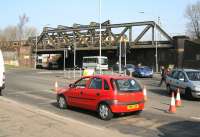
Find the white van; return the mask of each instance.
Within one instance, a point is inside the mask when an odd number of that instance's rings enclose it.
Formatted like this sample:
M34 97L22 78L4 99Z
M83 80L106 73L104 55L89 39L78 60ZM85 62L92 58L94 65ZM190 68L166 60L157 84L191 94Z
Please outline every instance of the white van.
M82 67L84 68L88 67L86 68L94 68L98 70L101 68L103 70L108 70L108 58L104 56L99 57L101 56L86 56L88 57L83 57Z
M6 88L5 87L5 72L4 63L3 56L1 50L0 51L0 97L2 94L2 89Z

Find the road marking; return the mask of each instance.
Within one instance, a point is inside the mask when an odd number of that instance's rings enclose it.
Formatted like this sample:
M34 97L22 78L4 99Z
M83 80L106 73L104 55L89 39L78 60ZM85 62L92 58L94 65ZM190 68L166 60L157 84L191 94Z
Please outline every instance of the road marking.
M52 119L62 122L71 122L85 126L87 126L87 127L102 131L106 130L107 129L102 127L96 126L82 122L68 117L61 116L52 112L51 112L44 110L41 109L37 107L26 104L23 104L19 102L3 97L0 97L0 100L6 101L6 102L14 104L24 109L29 111L46 117L46 116ZM66 121L63 121L64 120Z
M50 90L46 89L48 90L44 89L46 90L34 91L27 91L29 90L25 91L21 90L16 90L10 89L6 91L9 91L5 94L11 94L9 95L16 94L29 94L33 93L31 94L36 93L40 93L45 92L45 93L58 94L53 90L55 89L48 89Z
M47 97L43 97L39 95L32 94L26 93L28 94L24 93L26 94L22 94L28 97L30 97L34 99L47 100L49 100L52 101L56 99L51 99Z
M200 121L200 117L190 117L191 119L198 120Z

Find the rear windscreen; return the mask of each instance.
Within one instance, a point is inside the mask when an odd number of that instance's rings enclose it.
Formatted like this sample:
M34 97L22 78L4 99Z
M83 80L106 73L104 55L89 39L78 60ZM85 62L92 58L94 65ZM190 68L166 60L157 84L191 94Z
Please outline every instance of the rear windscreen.
M113 83L111 84L113 84L116 89L117 87L117 91L124 92L128 92L141 91L142 89L139 83L133 79L115 79L117 80L112 80Z

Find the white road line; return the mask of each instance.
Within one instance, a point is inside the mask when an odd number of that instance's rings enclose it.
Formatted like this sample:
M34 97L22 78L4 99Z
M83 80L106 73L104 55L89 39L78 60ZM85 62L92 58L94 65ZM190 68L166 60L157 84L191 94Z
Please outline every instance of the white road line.
M190 117L191 119L198 120L200 121L200 117Z
M66 121L71 122L78 124L89 127L90 128L91 128L102 131L106 130L106 129L102 127L96 126L82 122L68 117L61 116L52 112L51 112L44 110L41 109L37 107L25 104L20 103L10 99L4 97L0 97L0 100L2 100L16 105L24 109L37 114L48 117L55 120L63 122L63 121L68 122Z
M53 89L54 88L51 89L47 90L49 89L45 90L34 91L30 91L26 90L28 91L19 90L15 90L11 89L12 90L8 89L7 91L10 91L6 93L9 94L24 94L37 93L42 92L40 93L44 92L53 94L57 94L56 93Z

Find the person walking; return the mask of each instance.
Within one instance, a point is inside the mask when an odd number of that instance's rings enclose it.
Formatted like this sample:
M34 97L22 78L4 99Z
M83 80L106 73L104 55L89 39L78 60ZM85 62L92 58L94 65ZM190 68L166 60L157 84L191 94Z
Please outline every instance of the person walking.
M165 68L164 66L161 66L161 79L159 84L159 88L162 84L162 83L166 81L166 77Z
M83 76L88 76L88 68L86 66L83 71L82 77Z

